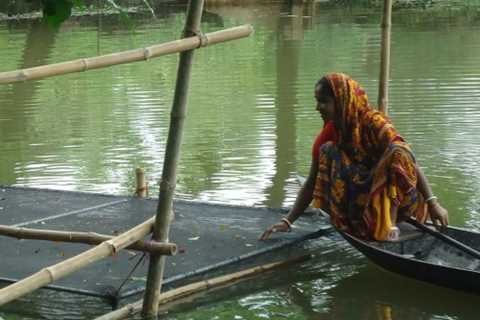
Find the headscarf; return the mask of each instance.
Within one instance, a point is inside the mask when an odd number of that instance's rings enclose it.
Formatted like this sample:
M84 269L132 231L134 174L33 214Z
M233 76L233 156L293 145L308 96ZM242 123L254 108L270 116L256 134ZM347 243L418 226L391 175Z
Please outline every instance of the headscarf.
M379 158L394 140L403 140L398 134L387 117L379 111L373 109L369 104L367 95L361 86L349 76L341 73L332 73L325 76L335 96L335 122L339 135L338 146L345 152L359 161L377 162Z

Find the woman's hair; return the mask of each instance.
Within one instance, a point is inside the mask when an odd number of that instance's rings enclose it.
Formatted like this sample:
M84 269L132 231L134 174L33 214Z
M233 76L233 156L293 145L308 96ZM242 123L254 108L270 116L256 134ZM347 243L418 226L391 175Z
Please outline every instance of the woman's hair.
M327 78L325 76L318 80L315 86L315 88L320 87L322 95L323 95L332 99L333 100L335 100L335 97L332 89Z

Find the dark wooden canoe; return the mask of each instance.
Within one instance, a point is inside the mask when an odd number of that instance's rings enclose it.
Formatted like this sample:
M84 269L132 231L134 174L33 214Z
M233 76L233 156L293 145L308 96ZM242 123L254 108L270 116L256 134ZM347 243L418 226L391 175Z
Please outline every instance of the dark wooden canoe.
M480 260L468 253L453 246L430 234L419 231L409 224L403 223L400 226L401 234L399 240L394 242L381 242L365 241L345 233L341 233L346 240L374 263L387 270L419 280L438 285L471 293L480 294ZM476 250L480 250L480 233L454 227L448 227L444 234Z

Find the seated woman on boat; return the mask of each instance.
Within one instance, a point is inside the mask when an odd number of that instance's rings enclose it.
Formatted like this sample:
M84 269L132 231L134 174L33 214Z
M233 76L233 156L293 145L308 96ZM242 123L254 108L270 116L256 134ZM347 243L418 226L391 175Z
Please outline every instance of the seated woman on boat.
M322 209L329 214L333 225L338 229L363 239L374 240L387 240L397 223L409 217L413 217L422 224L429 218L436 226L448 224L448 211L442 207L432 191L409 146L399 134L386 116L369 105L366 93L355 80L345 74L333 73L325 76L319 80L315 87L316 109L320 113L324 123L324 127L314 143L312 161L309 175L299 193L293 207L285 218L265 231L259 239L266 240L272 233L290 231L293 223L300 216L313 200L313 206Z

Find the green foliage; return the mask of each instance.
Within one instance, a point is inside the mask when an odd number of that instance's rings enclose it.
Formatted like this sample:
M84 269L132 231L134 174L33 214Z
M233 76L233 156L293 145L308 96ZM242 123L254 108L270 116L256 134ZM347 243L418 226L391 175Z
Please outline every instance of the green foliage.
M84 0L73 0L73 2L74 6L79 7L84 7L85 5L83 1Z
M71 17L73 8L80 10L84 10L86 7L84 0L41 0L43 17L45 23L54 28L58 28L64 21ZM128 15L123 8L116 4L114 0L106 0L113 8L117 10L123 19L128 20Z
M40 0L42 8L44 22L54 28L58 28L64 21L71 17L73 9L80 10L86 10L88 5L89 6L93 5L92 1L80 0ZM128 9L118 4L120 1L112 0L102 0L106 5L118 13L122 22L132 28L133 26L133 22L128 13ZM143 0L139 1L146 7L146 9L152 13L153 17L155 17L155 13L148 0Z
M64 21L70 17L72 12L73 2L69 0L42 0L43 12L43 18L45 22L51 27L58 28L61 24Z

